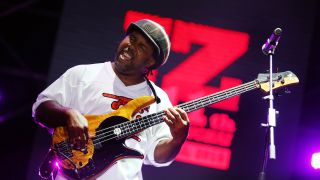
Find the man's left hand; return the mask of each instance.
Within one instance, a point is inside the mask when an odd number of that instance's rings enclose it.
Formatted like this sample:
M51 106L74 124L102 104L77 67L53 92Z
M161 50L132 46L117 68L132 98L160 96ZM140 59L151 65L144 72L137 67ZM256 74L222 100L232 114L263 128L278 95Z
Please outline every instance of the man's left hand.
M186 112L180 108L178 108L172 107L174 108L169 108L163 112L165 112L166 116L163 116L163 118L166 123L169 127L172 135L173 137L173 141L177 143L183 143L186 139L188 135L189 127L189 120L188 116Z

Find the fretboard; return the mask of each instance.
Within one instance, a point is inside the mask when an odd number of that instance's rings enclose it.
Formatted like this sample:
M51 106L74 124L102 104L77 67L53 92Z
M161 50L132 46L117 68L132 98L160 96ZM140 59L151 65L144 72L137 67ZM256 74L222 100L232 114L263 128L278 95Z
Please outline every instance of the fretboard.
M198 109L205 107L218 102L241 94L245 92L253 90L259 88L259 83L255 80L235 87L218 92L207 96L183 103L177 106L176 107L180 108L187 112L191 112ZM121 138L129 136L133 134L135 134L145 129L153 126L162 122L163 122L163 118L161 117L165 115L166 114L162 111L157 113L156 113L145 116L141 118L132 120L124 123L118 124L116 128L120 128L121 132L121 134L117 137Z

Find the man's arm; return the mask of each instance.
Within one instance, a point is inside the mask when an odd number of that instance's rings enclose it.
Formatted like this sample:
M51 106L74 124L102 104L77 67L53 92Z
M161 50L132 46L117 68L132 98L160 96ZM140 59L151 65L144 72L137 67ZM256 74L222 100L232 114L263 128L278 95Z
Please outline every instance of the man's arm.
M160 163L164 163L173 160L179 152L181 148L187 137L189 129L189 120L186 112L179 108L170 108L167 110L165 110L166 116L163 117L165 122L169 127L173 138L166 140L160 141L157 146L156 146L154 155L156 162Z
M41 103L35 111L35 120L39 123L40 123L49 128L54 128L60 126L66 126L67 124L67 119L69 119L70 113L71 108L66 108L61 105L57 102L53 100L49 100L42 103Z
M70 108L64 107L57 102L53 100L49 100L40 104L35 111L35 120L39 123L49 128L54 128L60 126L64 126L67 128L69 139L72 145L79 149L83 149L85 146L89 137L88 132L88 123L84 116L76 110Z

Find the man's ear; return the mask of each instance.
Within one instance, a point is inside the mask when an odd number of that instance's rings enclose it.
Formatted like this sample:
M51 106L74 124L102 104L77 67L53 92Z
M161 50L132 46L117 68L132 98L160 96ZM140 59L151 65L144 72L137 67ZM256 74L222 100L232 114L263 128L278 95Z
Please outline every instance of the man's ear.
M147 64L146 64L148 69L151 69L149 68L156 64L156 61L154 57L150 57L147 62Z

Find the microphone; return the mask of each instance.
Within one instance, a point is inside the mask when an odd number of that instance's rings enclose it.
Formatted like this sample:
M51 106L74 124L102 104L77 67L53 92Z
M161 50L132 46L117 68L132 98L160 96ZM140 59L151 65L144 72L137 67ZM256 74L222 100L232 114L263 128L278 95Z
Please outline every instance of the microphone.
M273 54L280 38L281 36L282 30L280 28L276 28L271 35L267 40L265 44L262 47L262 51L265 55L269 55L269 53Z

